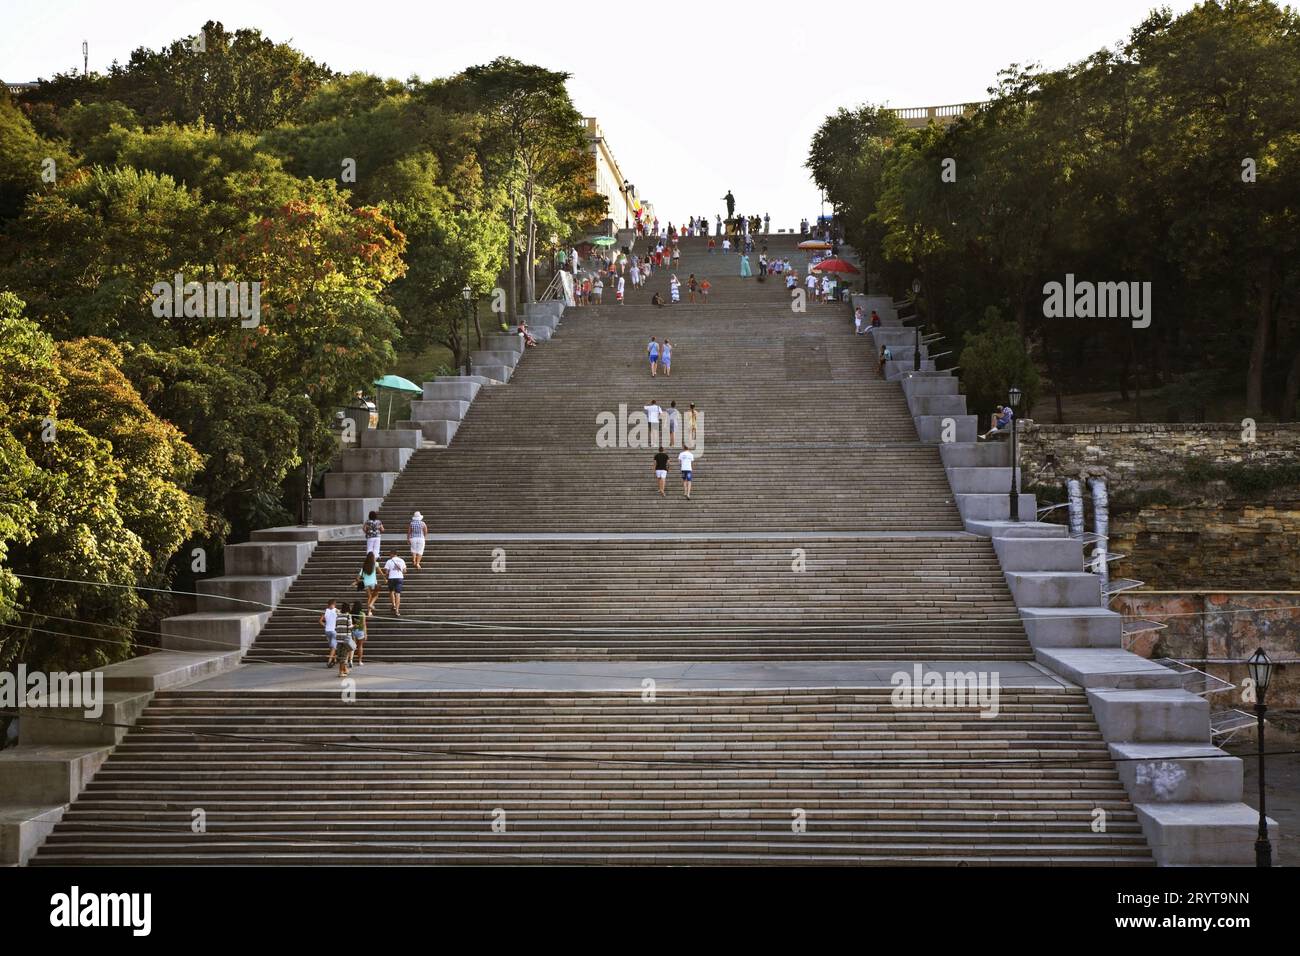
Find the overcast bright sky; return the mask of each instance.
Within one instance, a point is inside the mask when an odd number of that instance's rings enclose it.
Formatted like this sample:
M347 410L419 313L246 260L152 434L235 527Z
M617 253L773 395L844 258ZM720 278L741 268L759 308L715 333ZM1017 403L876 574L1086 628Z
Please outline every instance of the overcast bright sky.
M868 101L897 107L939 105L983 99L999 69L1013 62L1059 67L1121 40L1157 4L1147 0L983 0L917 0L824 4L687 2L590 4L503 0L359 3L354 0L203 0L5 0L0 48L0 79L19 82L81 67L81 40L89 40L91 69L101 71L139 46L156 48L199 29L207 18L219 19L228 29L255 27L274 40L288 42L337 71L365 71L398 78L444 76L504 54L573 74L569 89L580 112L598 117L623 173L666 219L717 213L729 188L743 214L771 213L775 228L818 213L818 195L802 166L811 136L827 112ZM1183 0L1168 4L1178 13L1193 5Z

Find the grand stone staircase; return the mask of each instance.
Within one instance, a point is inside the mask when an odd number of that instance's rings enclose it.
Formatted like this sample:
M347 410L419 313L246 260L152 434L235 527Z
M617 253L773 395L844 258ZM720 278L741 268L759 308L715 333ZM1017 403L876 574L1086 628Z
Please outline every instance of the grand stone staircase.
M1149 862L1149 852L1082 693L1078 689L1007 694L999 718L987 721L968 711L898 711L886 692L793 690L671 692L647 702L634 693L368 692L345 704L337 692L259 693L193 690L160 694L44 845L39 864L400 864L404 863L761 864L1104 864ZM1099 808L1110 817L1104 834L1089 826ZM195 807L203 808L205 833L192 832Z
M1001 545L971 526L982 511L956 494L947 449L929 440L944 414L914 419L913 392L877 375L872 337L855 337L843 303L794 311L781 283L739 279L737 261L686 240L679 275L709 275L713 301L653 308L650 293L668 290L663 271L620 306L569 308L542 346L514 359L494 344L493 377L427 385L423 417L355 464L382 477L335 479L346 501L379 503L387 527L401 530L417 508L431 528L424 569L408 575L400 619L381 601L371 622L366 664L343 686L327 669L316 619L326 599L349 600L363 545L350 525L303 543L284 530L258 546L277 582L239 670L156 694L40 848L33 863L457 862L978 864L1029 863L1149 864L1154 859L1087 687L1035 661ZM597 448L598 414L695 401L705 424L692 501L681 497L675 461L666 499L654 493L650 448ZM969 703L907 708L891 702L891 683L918 664L924 672L997 675L1002 689L996 717ZM675 343L673 376L650 379L643 355L650 334ZM773 254L791 254L794 239L770 237Z

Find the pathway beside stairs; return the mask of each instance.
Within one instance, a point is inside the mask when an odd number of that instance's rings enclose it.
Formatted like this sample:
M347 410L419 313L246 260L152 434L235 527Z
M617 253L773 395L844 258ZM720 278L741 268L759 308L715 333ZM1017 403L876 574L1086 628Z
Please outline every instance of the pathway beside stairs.
M418 508L432 532L423 570L407 575L400 619L381 596L352 696L326 668L317 618L327 599L349 600L363 545L357 537L320 542L235 671L157 694L38 851L34 864L376 863L1147 864L1153 858L1083 689L1037 664L991 539L967 532L937 446L921 442L901 387L878 376L869 336L855 337L845 304L814 304L797 313L780 280L739 279L739 261L686 239L678 274L710 278L711 302L653 307L651 293L669 294L665 270L621 305L568 309L553 337L521 358L508 383L481 387L447 447L416 450L384 496L380 517L396 532ZM597 448L598 416L651 403L698 406L703 426L692 500L683 498L674 450L666 499L654 493L651 448ZM898 707L891 698L893 674L923 669L998 676L1000 706ZM651 334L674 343L672 377L650 378L644 350ZM804 262L790 237L771 236L771 252ZM205 809L206 833L192 832L192 809ZM405 550L404 533L389 533L384 543Z

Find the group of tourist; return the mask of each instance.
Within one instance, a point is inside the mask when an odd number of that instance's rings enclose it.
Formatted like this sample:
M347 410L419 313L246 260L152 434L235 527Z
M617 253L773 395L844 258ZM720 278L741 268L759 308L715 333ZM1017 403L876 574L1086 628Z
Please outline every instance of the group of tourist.
M653 399L644 407L651 445L657 444L658 449L654 457L654 475L659 496L666 496L666 482L668 471L669 454L665 450L664 433L666 429L668 447L676 447L679 434L682 438L682 448L677 457L683 483L684 497L690 500L693 480L694 440L699 433L698 411L694 402L689 404L684 423L675 399L666 410Z
M712 286L707 278L697 279L694 273L690 273L685 283L686 291L689 302L693 303L697 301L697 295L701 296L699 300L707 303ZM681 301L682 290L683 284L675 273L670 277L669 288L669 294L671 303L677 303ZM665 304L660 293L656 292L652 297L651 304L661 307Z
M671 240L681 237L709 236L710 232L710 223L707 215L698 217L690 217L687 224L678 229L670 222L667 228L667 237ZM722 219L719 215L717 219L716 232L720 234L722 230Z
M659 239L651 250L641 255L634 255L625 250L609 257L601 257L594 273L575 278L574 297L577 306L602 305L607 285L613 293L615 304L622 304L628 291L628 285L635 289L644 286L647 280L659 269L670 268L680 263L681 253L676 241L671 239ZM663 305L662 296L656 292L654 304ZM674 275L672 283L678 283Z
M855 334L861 335L865 333L867 327L872 328L880 327L881 320L875 309L871 310L870 317L866 317L862 306L857 306L854 311L854 320Z
M352 602L329 600L319 620L328 646L327 667L339 666L339 677L347 676L355 662L358 666L364 665L364 652L368 634L368 618L373 617L380 592L380 578L386 583L393 614L400 618L401 594L408 566L395 546L390 549L388 560L381 565L384 526L376 511L371 511L360 528L366 543L366 552L355 575L354 587L363 592L363 599ZM415 511L408 523L407 537L411 558L410 570L420 570L428 531L421 512Z
M825 274L820 277L810 271L806 277L805 284L809 298L819 302L830 302L835 301L837 282L832 274ZM787 288L795 287L787 279Z
M737 254L744 255L752 254L754 249L754 241L752 236L737 236L734 243L729 235L721 236L720 245L721 250L724 254L728 254L734 249ZM710 238L707 247L709 253L713 254L718 247L720 241ZM761 252L766 253L765 245Z
M749 236L770 233L770 215L758 216L737 216L730 212L726 221L721 215L716 215L712 224L707 216L690 217L686 224L679 227L669 221L664 234L668 239L718 236ZM658 235L658 229L653 235Z
M651 336L647 348L651 377L655 377L661 367L665 376L671 376L672 343L666 338L660 343L655 336Z

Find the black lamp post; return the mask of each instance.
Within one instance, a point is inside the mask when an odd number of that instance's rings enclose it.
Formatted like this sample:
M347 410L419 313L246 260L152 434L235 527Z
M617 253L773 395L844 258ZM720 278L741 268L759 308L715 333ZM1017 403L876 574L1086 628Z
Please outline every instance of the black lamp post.
M1260 646L1247 662L1247 669L1255 687L1256 696L1255 711L1257 719L1257 736L1259 807L1258 835L1255 845L1257 867L1271 867L1271 846L1268 836L1265 803L1265 772L1264 717L1266 709L1265 698L1273 667L1273 663Z
M921 368L921 360L920 356L921 346L921 326L919 322L915 329L914 358L914 371L919 372Z
M1014 385L1009 389L1008 402L1012 411L1010 422L1010 467L1011 477L1009 497L1009 521L1019 521L1018 493L1019 475L1017 456L1017 441L1018 407L1022 393L1020 388Z
M473 291L468 284L462 288L462 295L465 303L464 310L464 334L463 345L465 357L465 376L469 376L471 372L471 364L469 340L470 312L470 305Z
M314 473L314 455L309 452L305 463L306 474L305 479L304 520L305 526L309 527L313 526L312 488Z
M304 453L305 485L304 489L303 510L304 525L310 528L313 524L312 489L314 474L314 448L313 441L314 437L309 426ZM312 397L304 392L303 398L310 402Z

